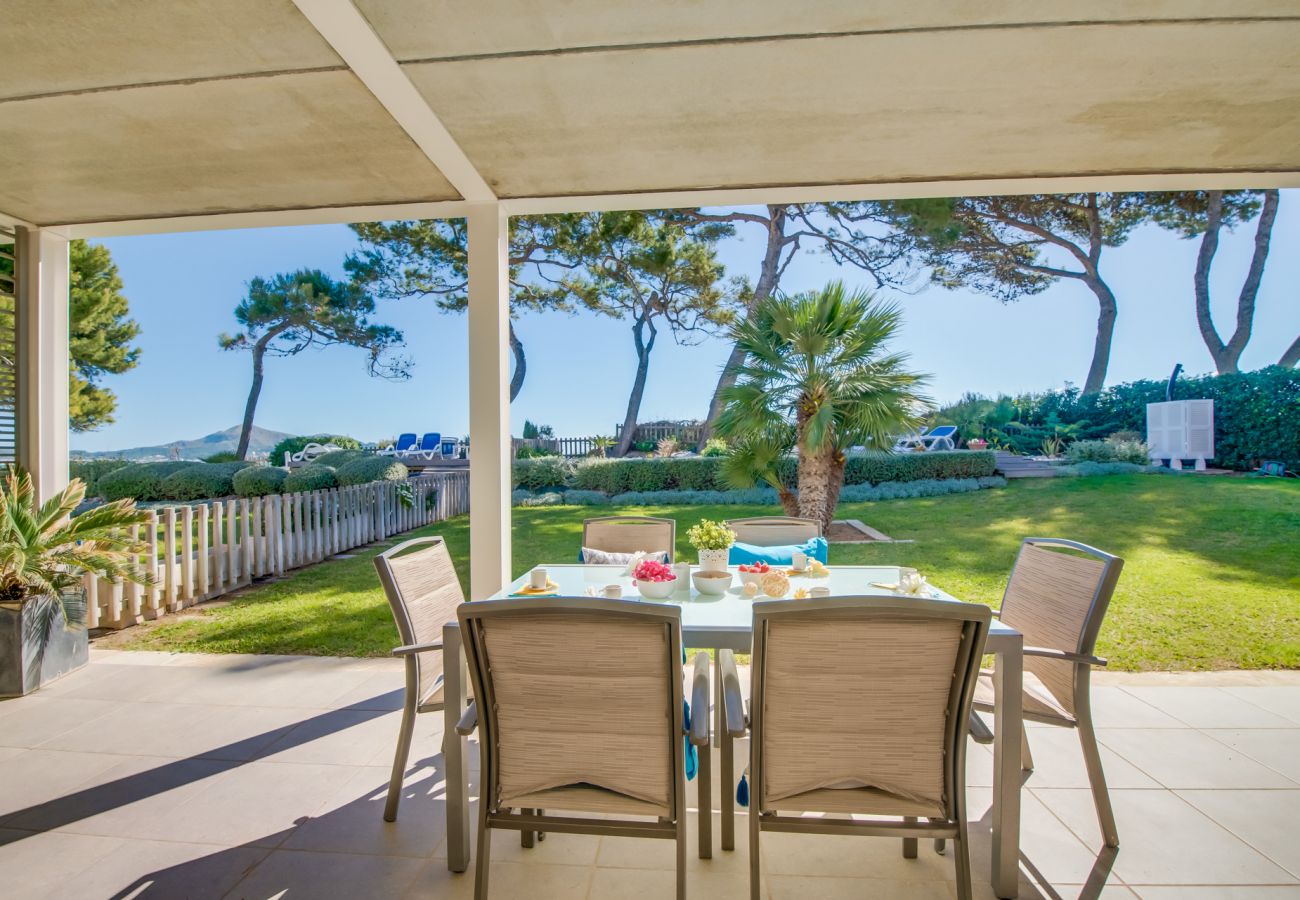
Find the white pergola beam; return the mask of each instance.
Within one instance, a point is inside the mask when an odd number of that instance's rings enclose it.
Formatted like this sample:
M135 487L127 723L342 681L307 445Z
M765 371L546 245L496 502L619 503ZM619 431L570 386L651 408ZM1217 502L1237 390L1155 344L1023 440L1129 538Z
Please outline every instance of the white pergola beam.
M510 420L508 336L509 320L508 216L499 204L472 205L467 209L470 459L470 599L482 600L511 583Z
M370 24L350 0L293 0L296 6L466 201L477 203L495 202L496 195L401 68Z
M32 474L37 497L42 503L67 485L69 478L69 243L66 237L48 229L18 229L17 234L16 333L18 349L17 461Z

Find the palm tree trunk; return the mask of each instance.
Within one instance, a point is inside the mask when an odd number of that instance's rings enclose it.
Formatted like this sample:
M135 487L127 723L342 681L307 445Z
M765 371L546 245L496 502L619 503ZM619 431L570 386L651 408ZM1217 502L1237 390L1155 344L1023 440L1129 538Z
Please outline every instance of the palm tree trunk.
M509 344L514 357L514 372L511 378L509 400L513 403L521 389L526 373L527 365L523 346L516 333L512 321L509 326Z
M616 458L625 456L631 448L637 424L637 420L647 378L650 355L653 349L657 333L650 315L644 314L634 321L633 329L634 343L637 355L638 365L630 395L620 438L615 453ZM648 326L650 334L648 342L644 339L644 332Z
M781 253L786 243L784 228L787 217L785 206L769 206L768 232L765 252L756 286L745 315L749 314L757 303L771 295L779 282ZM710 438L723 407L723 394L735 381L735 369L744 362L745 353L734 343L731 352L721 372L710 402L700 439L701 447Z
M808 453L801 450L798 462L798 495L799 515L821 523L823 530L828 527L833 515L835 500L829 491L833 468L832 450L819 453Z

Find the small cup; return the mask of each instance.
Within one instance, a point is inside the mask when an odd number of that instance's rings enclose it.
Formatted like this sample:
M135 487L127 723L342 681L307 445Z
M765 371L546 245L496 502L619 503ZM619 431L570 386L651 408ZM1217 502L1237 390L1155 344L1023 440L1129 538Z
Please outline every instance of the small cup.
M623 593L621 585L617 584L609 584L604 587L603 592L604 597L610 599L621 599Z
M830 588L824 585L820 585L810 588L810 597L815 598L824 598L830 596Z
M680 562L673 565L672 569L675 576L675 589L689 589L691 581L691 568L689 562Z
M549 582L548 571L544 568L538 567L531 570L530 575L530 586L535 589L542 589L546 588Z
M807 568L808 562L808 557L804 552L795 550L792 555L792 567L795 572L802 572Z

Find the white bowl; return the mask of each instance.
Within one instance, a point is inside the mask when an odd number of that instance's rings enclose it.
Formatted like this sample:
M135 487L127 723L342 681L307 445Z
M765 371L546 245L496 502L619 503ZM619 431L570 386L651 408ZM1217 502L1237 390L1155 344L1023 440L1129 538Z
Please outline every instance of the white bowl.
M692 574L693 585L700 594L721 595L730 587L733 581L733 572L714 572L698 571Z
M676 580L661 581L657 582L637 579L636 586L642 598L660 600L669 598L677 586Z
M740 571L738 573L742 584L753 584L760 585L763 576L766 572Z

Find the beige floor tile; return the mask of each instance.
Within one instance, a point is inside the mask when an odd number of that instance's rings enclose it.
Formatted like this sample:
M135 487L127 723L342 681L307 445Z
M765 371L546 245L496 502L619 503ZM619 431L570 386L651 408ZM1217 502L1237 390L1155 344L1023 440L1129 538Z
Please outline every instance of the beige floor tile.
M1094 687L1091 692L1094 725L1098 728L1185 728L1184 723L1142 699L1118 687Z
M1300 725L1300 686L1274 686L1261 685L1248 687L1224 687L1226 692L1246 702L1288 719Z
M1295 722L1242 699L1222 688L1212 687L1157 687L1125 686L1123 690L1194 728L1283 728L1293 726Z
M1123 790L1112 793L1121 845L1113 871L1121 881L1141 893L1141 885L1235 885L1288 883L1292 876L1174 794L1167 791ZM1054 789L1035 792L1041 801L1096 850L1100 843L1090 791Z
M105 754L75 753L35 750L21 750L19 754L3 761L0 765L0 824L32 808L41 806L73 792L84 782L122 762L124 758Z
M149 837L165 840L173 838L167 828L158 826L170 816L185 817L187 804L206 787L208 780L236 765L226 761L117 756L104 758L116 761L111 767L95 774L72 789L9 818L15 826L43 830L60 830L89 835Z
M967 762L966 781L967 787L993 787L993 748L989 745L984 745L969 741L967 747Z
M1171 789L1188 788L1287 788L1295 786L1290 780L1246 755L1197 731L1172 731L1164 729L1111 729L1099 735L1100 742L1164 786Z
M1136 900L1138 895L1130 888L1120 883L1116 879L1098 886L1090 884L1038 884L1032 881L1022 881L1019 886L1018 900ZM976 884L973 891L974 900L996 900L992 887L988 885ZM953 898L957 897L954 885Z
M410 772L406 779L396 821L391 823L383 821L383 811L386 799L389 769L367 768L357 770L326 802L322 809L299 824L284 844L285 849L344 852L388 856L428 858L445 839L446 821L442 773L429 766Z
M412 886L424 863L416 859L286 850L272 852L225 896L234 900L276 900L299 897L317 900L399 897Z
M1201 791L1177 791L1178 794L1206 815L1284 868L1294 877L1300 880L1300 790L1286 791L1254 791L1205 790Z
M250 872L270 851L266 849L131 839L123 841L121 846L82 871L64 880L51 896L61 898L139 897L144 898L220 898Z
M400 714L378 710L330 710L312 715L281 735L259 755L259 762L317 763L356 766L371 765L379 754L389 755L393 752L400 725Z
M763 833L760 844L763 870L770 875L811 876L826 876L907 882L924 881L945 881L954 877L951 857L935 854L927 842L922 842L922 850L916 859L903 859L901 839L809 834Z
M1300 785L1300 729L1246 729L1242 730L1207 730L1203 733L1273 769Z
M1097 863L1097 854L1091 850L1029 789L1021 792L1020 853L1024 868L1036 878L1051 883L1084 884L1091 878ZM991 882L991 814L992 792L986 789L968 790L968 819L973 820L970 829L972 870L976 882L987 883ZM946 872L952 872L952 863L948 857L942 857Z
M62 885L123 846L123 841L116 837L85 836L53 832L31 832L0 829L0 893L7 897L28 899L63 896Z
M1069 728L1034 729L1030 737L1030 746L1035 766L1029 785L1035 787L1088 787L1089 783L1078 732ZM1157 788L1159 784L1130 763L1110 750L1102 741L1101 752L1103 767L1108 784L1115 788Z
M534 898L550 900L584 900L590 887L593 870L586 866L556 865L492 860L489 873L489 897L494 898ZM414 900L445 900L449 898L472 897L474 888L474 866L472 862L469 873L457 874L448 872L443 862L433 861L422 868L405 896Z
M0 701L0 746L14 748L30 749L83 724L117 711L119 704L103 701L68 698L43 693L31 696ZM83 673L75 673L68 678L78 678Z
M1296 900L1300 893L1295 886L1282 885L1266 886L1140 886L1133 889L1142 900Z
M588 900L658 900L675 896L676 875L674 870L635 870L615 868L598 868L593 871L592 878L587 896ZM688 881L688 891L693 887Z
M337 708L397 710L403 708L405 680L403 672L398 669L393 671L375 671L355 687L336 697L332 704ZM441 723L442 713L431 713L420 716L420 720Z
M766 880L767 895L773 900L807 900L812 897L821 900L908 900L950 900L954 896L946 882L918 882L904 883L866 878L770 875Z

